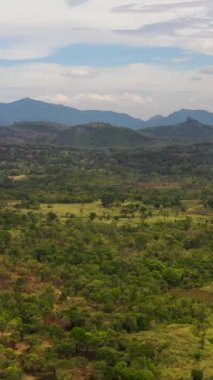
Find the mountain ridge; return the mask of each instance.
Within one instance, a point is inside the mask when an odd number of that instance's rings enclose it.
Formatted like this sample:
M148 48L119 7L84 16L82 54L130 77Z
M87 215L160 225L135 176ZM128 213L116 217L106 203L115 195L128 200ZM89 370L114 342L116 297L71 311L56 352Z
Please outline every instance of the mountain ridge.
M141 133L146 136L154 139L158 139L165 142L173 142L181 144L182 143L199 143L204 142L213 141L213 126L203 124L196 120L190 117L188 117L186 121L178 124L172 125L159 126L145 129L141 129Z
M118 146L127 147L129 146L134 147L148 144L152 142L153 138L140 134L136 131L129 128L112 126L111 124L95 123L90 124L74 126L67 129L58 134L53 142L57 145L63 146L88 147L114 147Z
M183 109L176 111L175 111L167 116L157 115L145 122L146 123L146 127L150 127L165 126L173 125L185 122L189 118L191 118L198 121L203 124L209 125L213 125L213 112L211 112L204 110L197 110L187 109L183 108Z
M127 127L132 126L132 129L138 129L143 127L143 121L139 119L130 116L124 113L119 113L111 111L87 110L80 110L60 104L54 104L28 98L24 98L10 103L0 103L0 126L5 126L13 124L15 122L51 122L63 124L69 126L74 126L80 124L87 124L93 122L100 122L112 124L116 126Z
M120 113L112 111L90 110L81 110L60 104L53 104L29 98L24 98L8 103L0 103L0 126L8 126L16 122L48 122L67 125L65 126L75 126L80 124L99 123L107 123L115 126L124 127L137 130L138 129L159 126L166 126L181 123L186 121L189 116L204 124L213 125L213 112L202 110L181 109L170 114L168 116L156 115L145 121L139 118L136 118L125 113Z
M129 128L113 126L111 124L101 123L80 124L80 125L69 127L60 124L45 122L32 122L16 123L10 126L0 128L0 143L13 144L52 145L65 147L88 148L135 147L158 145L190 144L208 142L213 142L213 126L205 125L189 117L186 122L171 126L157 127L149 128L138 130L133 130Z

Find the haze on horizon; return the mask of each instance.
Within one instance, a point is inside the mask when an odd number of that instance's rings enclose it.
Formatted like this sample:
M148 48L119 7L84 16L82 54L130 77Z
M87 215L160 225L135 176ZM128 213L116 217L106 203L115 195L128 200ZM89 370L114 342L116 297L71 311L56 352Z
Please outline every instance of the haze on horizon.
M98 109L129 113L144 119L157 114L166 114L181 108L213 110L213 4L212 0L71 0L1 0L0 27L0 102L8 102L22 98L29 97L45 101L67 105L81 109Z

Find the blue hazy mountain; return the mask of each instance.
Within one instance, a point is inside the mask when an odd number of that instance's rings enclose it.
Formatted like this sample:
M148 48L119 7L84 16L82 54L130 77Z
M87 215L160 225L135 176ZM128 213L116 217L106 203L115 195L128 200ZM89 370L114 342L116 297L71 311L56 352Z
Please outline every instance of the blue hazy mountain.
M3 126L10 125L17 122L21 122L30 121L34 122L43 121L58 123L70 126L81 124L86 124L94 122L99 122L108 123L116 126L129 127L133 129L142 128L143 126L143 121L125 114L108 111L101 111L93 110L83 111L73 108L61 105L57 105L26 98L10 103L0 103L0 125Z
M38 122L43 121L62 124L69 126L73 126L81 124L96 123L98 122L112 124L110 125L125 127L133 129L139 129L158 126L169 126L185 122L190 117L204 124L213 125L213 113L202 110L191 110L183 109L166 116L157 115L146 121L130 116L128 114L109 111L87 110L82 111L74 108L61 105L57 105L27 98L9 103L0 103L0 126L6 126L18 122L23 122L27 121Z
M169 126L178 124L183 123L190 118L196 120L201 123L204 124L209 125L213 125L213 113L203 110L196 110L182 109L178 111L176 111L167 116L156 115L147 121L145 123L145 127Z

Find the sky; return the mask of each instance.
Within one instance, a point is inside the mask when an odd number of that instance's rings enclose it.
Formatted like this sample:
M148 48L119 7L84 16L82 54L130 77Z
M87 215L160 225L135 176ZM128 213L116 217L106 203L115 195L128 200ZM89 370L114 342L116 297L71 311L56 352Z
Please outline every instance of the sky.
M70 106L81 109L98 109L124 112L145 119L157 114L165 115L182 108L213 110L213 0L0 0L0 102L8 102L27 97Z

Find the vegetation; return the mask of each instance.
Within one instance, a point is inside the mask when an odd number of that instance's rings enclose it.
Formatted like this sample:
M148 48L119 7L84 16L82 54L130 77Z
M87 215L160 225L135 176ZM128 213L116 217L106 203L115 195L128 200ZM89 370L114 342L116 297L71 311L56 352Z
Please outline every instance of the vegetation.
M20 144L49 145L67 147L84 148L116 148L127 147L131 148L138 147L153 147L164 146L174 144L185 144L213 142L213 126L204 125L195 120L189 118L186 122L172 126L156 127L137 130L133 130L129 128L123 128L114 126L108 123L96 123L84 124L70 127L59 124L47 122L21 122L8 126L0 128L0 137L1 141L7 144Z
M213 151L210 142L196 145L125 149L117 147L106 149L75 149L33 145L0 145L0 193L1 197L0 222L0 378L10 380L28 379L43 380L84 380L178 380L212 379L213 331L212 305L213 301L212 280L213 276L212 211L212 173Z
M196 143L208 141L213 141L213 126L205 125L191 118L188 118L187 121L176 125L170 126L159 127L149 128L145 130L141 130L143 134L147 134L147 136L160 139L169 142L174 141L172 142L187 143Z

